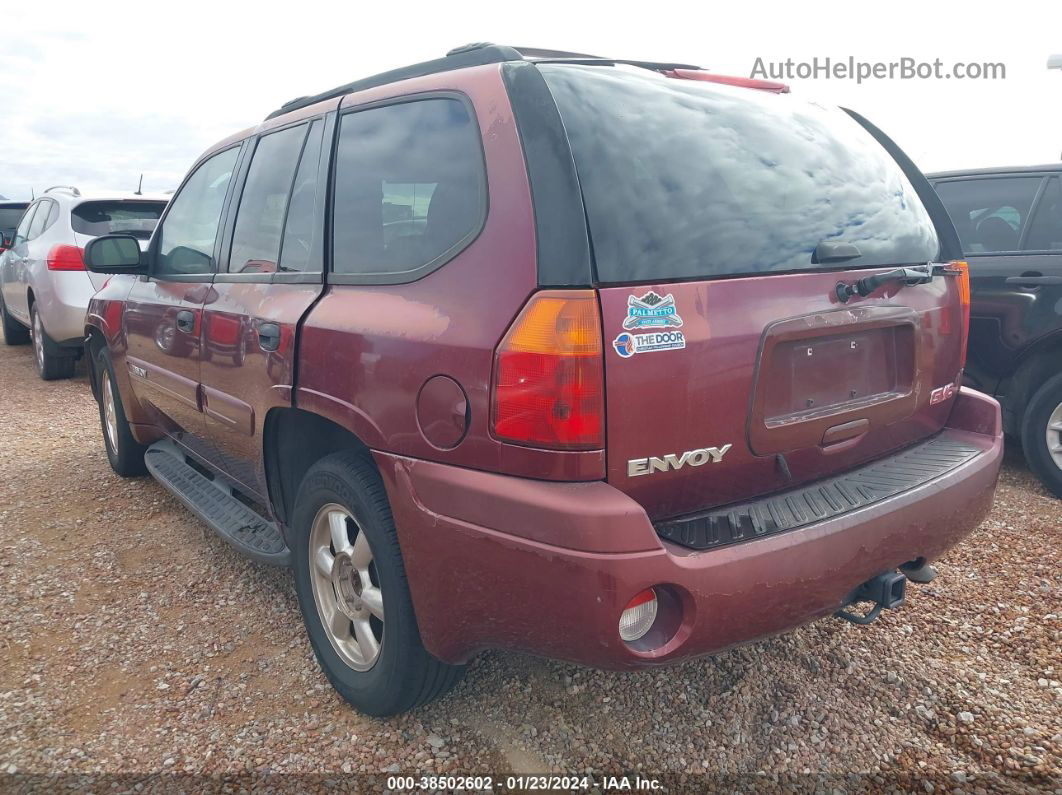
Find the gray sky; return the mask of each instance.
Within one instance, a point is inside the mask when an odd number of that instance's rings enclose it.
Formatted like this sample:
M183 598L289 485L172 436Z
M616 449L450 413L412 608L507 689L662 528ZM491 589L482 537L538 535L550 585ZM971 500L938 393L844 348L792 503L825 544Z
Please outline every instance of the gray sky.
M0 194L19 198L54 184L75 184L84 189L133 189L142 171L146 191L173 189L196 157L217 139L254 124L284 101L394 67L439 56L452 47L474 40L572 50L608 56L692 62L726 74L749 75L757 57L770 61L855 58L863 61L932 60L1005 63L1007 79L995 80L789 80L797 94L858 110L888 132L924 170L1058 161L1062 149L1062 71L1046 70L1047 55L1062 52L1062 3L1015 0L1008 2L850 2L642 3L634 4L541 0L528 4L458 0L372 4L302 1L298 3L76 3L31 1L4 6L0 59Z

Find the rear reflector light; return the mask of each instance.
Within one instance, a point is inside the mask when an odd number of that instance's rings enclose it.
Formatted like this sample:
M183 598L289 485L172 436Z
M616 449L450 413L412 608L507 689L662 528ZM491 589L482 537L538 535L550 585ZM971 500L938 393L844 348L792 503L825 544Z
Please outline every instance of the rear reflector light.
M53 246L47 257L47 269L53 271L82 271L86 270L82 255L82 249L76 246L63 244Z
M639 593L629 602L619 618L619 633L622 640L629 642L639 640L649 631L656 619L658 607L658 602L655 590L651 588Z
M604 408L603 359L599 312L595 293L591 290L559 290L540 292L531 297L495 351L492 403L492 431L497 438L531 446L559 449L599 449L603 447Z
M971 300L971 293L969 267L967 261L953 261L946 266L948 270L957 274L957 280L961 311L961 355L960 362L964 367L966 358L969 336L969 331Z

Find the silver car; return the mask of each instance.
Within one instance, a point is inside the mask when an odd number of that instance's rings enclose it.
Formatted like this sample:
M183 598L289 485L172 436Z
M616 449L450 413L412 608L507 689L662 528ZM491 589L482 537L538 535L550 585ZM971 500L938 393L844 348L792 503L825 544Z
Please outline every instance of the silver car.
M108 277L87 272L82 259L83 248L93 237L118 232L136 236L145 248L168 199L165 195L151 196L127 193L83 194L75 187L57 186L47 190L28 207L9 243L10 247L0 257L0 318L6 343L12 345L33 341L38 372L45 381L73 376L76 361L82 353L86 310L90 298Z

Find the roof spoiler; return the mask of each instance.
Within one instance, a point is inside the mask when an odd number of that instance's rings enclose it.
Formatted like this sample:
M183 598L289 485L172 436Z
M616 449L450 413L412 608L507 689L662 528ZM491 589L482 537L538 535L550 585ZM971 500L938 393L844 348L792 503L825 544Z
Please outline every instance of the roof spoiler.
M717 83L781 94L790 92L790 87L784 83L773 81L712 73L704 70L694 70L679 68L664 72L668 77Z

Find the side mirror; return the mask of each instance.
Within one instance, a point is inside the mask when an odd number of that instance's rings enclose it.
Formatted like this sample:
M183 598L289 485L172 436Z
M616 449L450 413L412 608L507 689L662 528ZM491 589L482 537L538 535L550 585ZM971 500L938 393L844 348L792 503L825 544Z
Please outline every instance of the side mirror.
M104 274L143 273L143 259L138 239L130 235L114 234L97 237L85 246L83 258L86 266L92 272Z
M7 249L11 247L13 242L13 235L5 232L0 234L0 251Z

